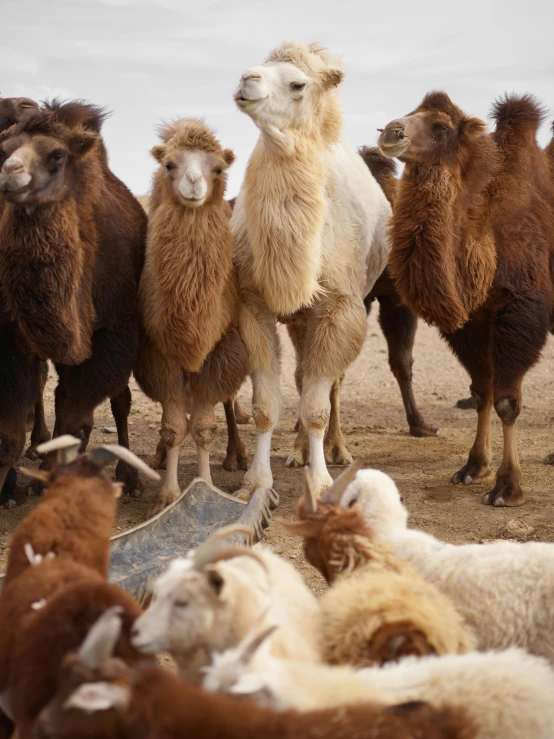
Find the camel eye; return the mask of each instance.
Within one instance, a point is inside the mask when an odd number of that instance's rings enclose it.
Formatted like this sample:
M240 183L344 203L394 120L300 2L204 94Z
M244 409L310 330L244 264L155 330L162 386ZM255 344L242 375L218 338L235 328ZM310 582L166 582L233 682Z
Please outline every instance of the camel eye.
M304 83L291 83L291 89L296 92L300 92L301 91L305 88L306 84Z
M168 172L171 172L174 168L174 164L170 162L166 163L165 167Z
M444 135L448 131L448 127L443 124L439 123L435 123L434 125L433 123L433 129L436 135Z
M51 153L50 158L53 165L57 167L61 165L65 157L65 153L60 150L56 150Z
M188 606L188 601L184 600L178 600L174 602L175 607L180 608L184 608Z
M221 175L223 170L219 167L214 169L214 174L217 175Z

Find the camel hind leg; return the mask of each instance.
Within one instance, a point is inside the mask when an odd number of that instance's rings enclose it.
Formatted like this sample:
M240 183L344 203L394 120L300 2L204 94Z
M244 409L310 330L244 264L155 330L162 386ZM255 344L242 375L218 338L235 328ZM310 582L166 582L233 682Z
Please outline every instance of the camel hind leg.
M129 449L128 418L130 413L132 400L131 392L128 384L121 393L110 399L111 410L116 424L119 445ZM143 484L139 478L137 470L122 460L119 460L116 466L115 475L116 480L123 483L123 493L127 495L135 494L135 491L143 492L144 488Z
M333 383L330 395L330 414L328 427L324 442L324 451L326 460L328 464L339 465L347 465L352 463L353 459L346 446L346 442L341 428L340 411L340 394L344 379L344 375Z
M44 404L43 398L44 390L48 377L48 365L46 361L40 361L39 389L39 397L35 405L34 412L33 425L30 438L30 444L25 453L26 457L32 460L41 458L36 451L37 446L47 441L51 438L45 419Z
M238 421L235 410L236 406L236 400L230 399L223 403L226 419L228 435L228 441L226 457L222 467L228 471L235 471L239 469L246 471L252 462L241 439L237 425Z

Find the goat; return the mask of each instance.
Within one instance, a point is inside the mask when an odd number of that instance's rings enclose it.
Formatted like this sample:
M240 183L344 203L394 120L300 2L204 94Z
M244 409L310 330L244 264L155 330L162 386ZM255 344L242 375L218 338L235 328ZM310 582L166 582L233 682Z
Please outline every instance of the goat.
M258 550L235 546L216 546L222 539L234 533L251 531L243 527L231 526L219 530L185 558L175 560L154 584L152 603L137 621L133 631L133 643L136 648L149 654L168 650L176 660L181 675L196 682L200 680L202 667L209 664L211 653L237 644L261 617L263 624L278 623L284 627L271 643L272 653L279 656L294 656L311 661L319 660L320 613L318 603L294 567L266 549Z
M30 565L25 549L30 545L36 554L44 556L49 553L68 556L74 561L87 566L108 577L110 537L116 510L117 499L121 492L121 484L112 482L102 471L103 467L118 458L153 478L159 479L159 475L127 449L116 445L104 445L86 454L78 455L81 440L68 435L56 438L36 448L41 453L57 452L57 461L52 470L25 471L29 475L37 477L48 486L44 495L33 510L23 519L12 536L5 580L6 586Z
M320 600L322 615L322 647L324 660L331 664L351 664L359 667L382 663L409 655L460 653L473 649L475 639L449 599L432 585L426 582L408 562L395 556L387 544L375 537L367 525L359 508L343 508L337 503L362 462L358 461L342 474L318 502L312 489L310 477L306 470L304 496L299 500L297 511L300 522L279 522L285 530L304 537L304 550L308 561L321 572L331 586Z
M130 668L117 659L106 660L98 669L92 669L81 654L68 656L65 663L62 684L56 696L40 714L35 727L35 736L41 739L136 739L137 735L144 739L260 739L383 739L474 739L474 732L464 713L446 708L434 709L419 702L386 708L371 704L305 713L291 711L279 713L249 701L241 701L226 695L212 695L164 670L154 666ZM104 620L103 627L108 636L96 638L99 626L90 631L94 641L109 647L116 633Z

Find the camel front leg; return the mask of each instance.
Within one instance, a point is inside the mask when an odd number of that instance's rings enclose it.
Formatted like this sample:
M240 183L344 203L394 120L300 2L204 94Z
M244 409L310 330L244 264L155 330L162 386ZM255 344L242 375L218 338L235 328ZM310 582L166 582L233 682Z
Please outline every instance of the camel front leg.
M181 492L179 484L178 475L179 449L188 432L188 423L185 410L184 399L175 399L168 401L162 402L161 442L164 444L166 456L166 472L164 478L153 513L157 512L175 500Z
M228 435L228 441L226 457L223 463L223 467L228 471L235 471L239 469L246 471L252 462L241 439L238 428L238 421L235 411L237 400L230 399L223 403L226 419Z
M452 481L456 484L462 483L467 485L472 484L477 484L490 480L492 473L490 465L492 460L491 441L491 418L493 406L493 398L490 386L483 394L472 389L473 395L476 401L478 415L476 437L473 445L470 451L467 463L453 476Z
M300 407L300 420L307 432L309 447L309 464L313 487L317 495L323 492L332 485L333 480L327 469L324 451L324 439L330 416L330 395L334 380L333 378L318 378L304 375L303 390Z
M250 371L253 387L253 398L252 411L257 434L256 448L251 467L245 474L242 488L235 494L239 499L247 501L258 487L271 488L273 484L270 458L272 434L280 415L281 400L279 384L279 361L280 349L275 317L257 297L249 295L240 306L240 330L241 336L246 345L249 357Z
M210 465L210 452L217 428L217 424L214 405L194 398L191 419L191 433L197 447L198 463L198 475L212 485Z

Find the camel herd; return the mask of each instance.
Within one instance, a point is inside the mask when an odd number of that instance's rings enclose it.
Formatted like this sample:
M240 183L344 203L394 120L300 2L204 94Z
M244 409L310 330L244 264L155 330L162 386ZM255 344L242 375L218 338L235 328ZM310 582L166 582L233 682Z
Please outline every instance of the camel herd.
M160 439L153 464L167 467L156 507L170 504L182 488L178 478L178 450L189 430L198 450L198 475L210 481L210 449L216 429L215 405L224 402L229 436L226 468L247 470L238 497L247 501L255 489L272 487L271 440L281 412L278 323L285 323L297 354L296 384L300 396L298 434L286 464L293 467L309 465L314 490L319 495L333 483L326 465L352 462L341 431L339 395L345 372L361 351L372 300L380 302L380 323L389 346L389 361L401 391L410 431L416 437L436 434L419 413L411 385L412 350L418 316L436 327L471 376L471 391L477 406L477 433L466 464L453 476L453 483L483 483L491 473L491 418L493 407L503 424L504 450L494 485L482 501L492 505L519 505L524 502L516 439L523 376L540 356L554 317L554 140L542 151L535 134L545 115L532 95L507 96L494 104L495 131L487 134L485 122L465 114L442 92L430 92L415 110L390 122L380 133L379 149L352 150L344 141L339 89L344 76L340 63L322 46L284 43L271 52L264 64L244 71L235 94L236 106L256 123L259 133L236 203L225 200L226 171L235 159L200 119L182 119L159 126L160 142L150 151L157 163L147 215L125 185L111 172L102 136L103 110L82 101L39 103L23 98L0 99L0 497L9 506L19 501L15 467L23 452L28 425L32 426L29 457L49 436L41 400L49 359L58 371L53 435L74 434L87 447L96 406L109 397L120 444L128 447L129 381L132 372L146 395L162 405ZM236 395L247 375L252 378L256 449L251 462L238 434ZM120 459L115 473L129 495L141 486L136 470ZM47 456L35 473L34 489L39 490L51 461ZM406 165L399 180L393 157Z

